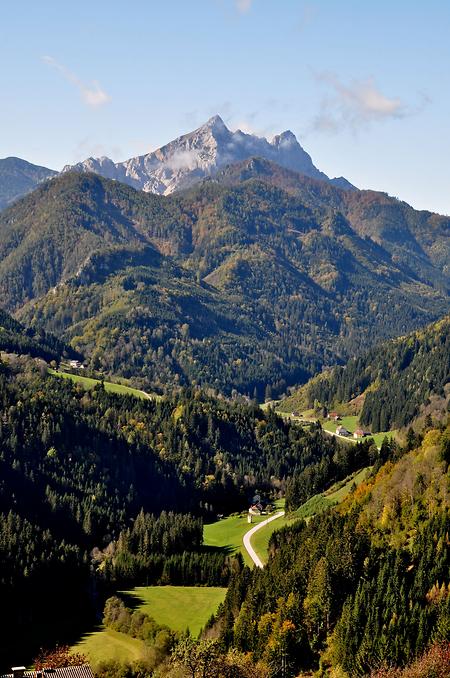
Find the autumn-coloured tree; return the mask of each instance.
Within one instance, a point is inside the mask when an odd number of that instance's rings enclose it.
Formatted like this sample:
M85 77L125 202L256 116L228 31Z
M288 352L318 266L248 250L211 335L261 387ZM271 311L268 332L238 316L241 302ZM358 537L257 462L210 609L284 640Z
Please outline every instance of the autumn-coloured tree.
M409 665L401 669L397 668L388 668L377 670L371 674L371 678L447 678L450 674L450 642L444 642L433 646L420 657Z
M35 670L38 671L47 668L57 669L72 666L80 666L88 663L87 657L81 653L72 653L68 645L62 645L50 650L41 649L38 655L34 661Z

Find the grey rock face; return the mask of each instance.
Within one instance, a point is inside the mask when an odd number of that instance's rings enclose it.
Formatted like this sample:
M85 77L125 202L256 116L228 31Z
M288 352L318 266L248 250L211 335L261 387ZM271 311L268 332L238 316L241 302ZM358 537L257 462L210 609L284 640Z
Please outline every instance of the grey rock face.
M286 131L274 137L272 141L239 131L231 132L217 114L200 127L192 132L182 136L153 152L118 163L104 157L96 159L91 158L72 166L66 166L63 170L91 171L108 178L115 179L147 192L166 195L190 186L206 177L211 176L220 168L253 157L261 157L316 179L329 181L328 177L314 166L310 156L301 146L292 131Z

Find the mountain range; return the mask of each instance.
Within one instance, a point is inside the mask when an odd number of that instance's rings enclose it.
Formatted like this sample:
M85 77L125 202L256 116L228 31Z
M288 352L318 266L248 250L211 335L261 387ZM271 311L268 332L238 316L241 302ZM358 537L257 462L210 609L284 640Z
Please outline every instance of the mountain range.
M270 140L240 131L231 132L217 114L199 128L172 141L153 152L116 163L107 157L89 158L74 165L66 165L62 171L93 172L107 178L125 183L139 190L164 195L189 187L216 173L220 168L254 157L260 157L313 178L324 180L344 189L355 190L354 186L343 177L331 179L315 167L309 155L301 146L292 131L285 131ZM16 158L0 159L0 210L35 188L41 181L56 176L59 172Z
M252 158L225 168L190 189L167 196L153 195L91 173L67 172L47 182L0 214L0 292L5 308L29 325L45 328L84 353L91 367L132 379L144 388L161 389L199 383L229 393L234 389L263 399L266 384L277 394L289 384L303 382L324 366L342 362L382 339L406 333L449 312L449 220L411 207L381 193L342 190L323 180L310 178L266 160Z

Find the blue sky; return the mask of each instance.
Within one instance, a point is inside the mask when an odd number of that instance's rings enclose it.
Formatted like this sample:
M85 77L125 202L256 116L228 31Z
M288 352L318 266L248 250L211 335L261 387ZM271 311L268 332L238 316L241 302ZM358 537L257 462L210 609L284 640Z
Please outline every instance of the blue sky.
M229 126L269 136L290 128L321 170L332 176L343 175L358 186L388 191L417 207L450 214L450 4L444 0L415 1L285 0L130 0L126 3L115 0L64 2L27 0L3 3L0 30L0 85L2 94L0 110L0 157L13 155L57 169L92 155L108 155L116 161L142 154L202 124L209 117L218 112Z

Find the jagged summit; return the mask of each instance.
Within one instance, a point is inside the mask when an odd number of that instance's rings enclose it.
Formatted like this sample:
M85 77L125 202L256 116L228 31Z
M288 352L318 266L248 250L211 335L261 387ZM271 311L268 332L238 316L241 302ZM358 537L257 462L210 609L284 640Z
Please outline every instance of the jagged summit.
M220 116L220 115L217 114L213 116L203 125L201 126L204 128L208 128L216 130L227 130L228 132L228 129Z
M287 130L277 135L270 141L266 138L246 133L241 130L231 131L219 115L214 115L201 126L193 131L181 136L158 149L145 155L135 157L123 162L115 163L108 158L91 158L72 166L67 166L62 170L90 171L129 184L138 189L153 193L166 195L190 186L206 177L212 176L222 167L254 157L263 158L316 179L331 181L328 177L315 167L310 156L301 146L292 131Z

